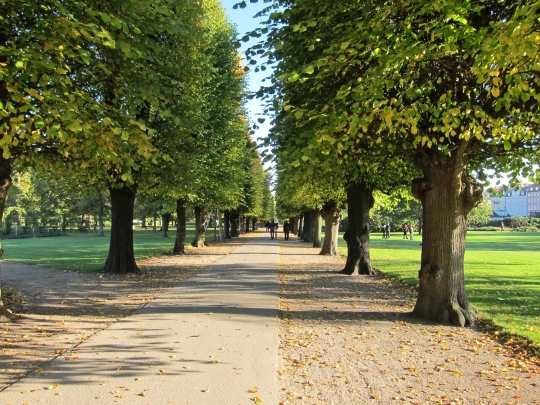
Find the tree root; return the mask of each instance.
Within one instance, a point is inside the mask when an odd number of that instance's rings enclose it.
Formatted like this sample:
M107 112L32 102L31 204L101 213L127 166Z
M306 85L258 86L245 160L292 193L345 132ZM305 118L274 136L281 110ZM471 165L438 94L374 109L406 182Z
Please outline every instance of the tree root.
M23 316L22 315L13 313L13 312L6 308L2 306L1 308L0 306L0 320L4 318L9 319L7 320L14 321L23 318Z
M469 327L474 325L475 317L475 311L471 308L468 309L462 308L457 304L443 304L440 308L437 316L437 320L442 324L448 324L457 326L462 327Z

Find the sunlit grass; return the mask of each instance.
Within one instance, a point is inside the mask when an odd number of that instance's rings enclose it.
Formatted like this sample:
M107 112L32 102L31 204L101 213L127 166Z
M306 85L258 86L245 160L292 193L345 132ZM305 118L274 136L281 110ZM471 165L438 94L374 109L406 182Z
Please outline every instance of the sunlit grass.
M540 233L494 232L470 232L467 236L467 246L465 258L465 283L469 300L483 318L487 318L507 332L514 332L531 340L540 348ZM372 263L377 269L386 274L398 278L411 285L418 285L418 274L421 252L421 237L415 235L415 241L404 240L401 234L395 233L390 240L382 239L381 234L373 233L370 241ZM340 251L346 255L346 244L340 237Z
M68 236L31 238L27 239L9 239L3 240L2 245L4 252L2 259L45 267L86 272L94 272L103 269L109 250L110 232L106 231L106 236L100 238L94 233L68 233ZM161 232L150 229L144 230L138 228L134 233L134 247L136 260L157 256L166 252L171 252L174 246L176 229L171 228L168 233L168 238L161 237ZM190 243L194 237L194 230L191 226L187 231L186 244ZM212 240L212 234L208 234L209 240Z

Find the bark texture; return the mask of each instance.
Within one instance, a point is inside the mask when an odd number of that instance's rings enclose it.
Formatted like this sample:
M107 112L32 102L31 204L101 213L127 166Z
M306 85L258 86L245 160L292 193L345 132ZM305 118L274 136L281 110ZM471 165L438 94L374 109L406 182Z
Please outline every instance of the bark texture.
M206 206L197 206L194 208L195 212L195 222L196 226L195 233L195 237L191 245L197 248L201 248L207 246L206 235Z
M231 236L234 237L238 237L240 234L240 217L238 213L233 211L230 215L231 232Z
M459 148L451 157L447 156L435 151L425 151L417 157L417 164L424 174L424 178L414 180L412 187L413 195L421 201L423 206L423 236L421 262L419 274L420 283L418 297L412 315L420 318L436 320L444 324L463 326L473 325L475 318L475 311L470 305L466 296L464 281L464 260L466 233L470 212L481 201L483 188L475 179L468 175L466 168L466 154Z
M305 213L304 218L304 223L303 240L306 242L313 242L313 211L309 211Z
M125 186L121 188L110 188L112 221L111 231L110 246L108 257L104 267L104 272L118 274L131 273L140 271L135 261L133 243L133 216L134 204L136 193L136 186L129 187Z
M323 245L320 254L325 255L335 256L339 255L338 243L339 231L339 226L340 222L343 217L341 210L339 209L336 201L329 201L322 206L321 215L325 222L325 235Z
M304 214L301 214L299 218L298 232L297 235L299 238L303 238L304 226L305 218L304 220L305 216Z
M186 213L187 201L184 199L177 199L176 203L177 221L177 228L176 233L175 244L173 250L173 255L181 255L185 254L186 225Z
M350 184L347 189L347 197L349 226L344 236L347 243L348 253L345 268L340 272L350 275L355 274L370 275L374 274L370 259L369 230L369 213L374 204L373 191L368 187L366 183Z
M171 218L171 213L163 213L162 216L162 227L161 231L162 235L160 235L164 238L168 238L168 234L169 226Z
M322 245L322 220L320 211L318 209L313 211L313 247L316 248L320 248Z
M292 219L290 223L291 223L291 233L296 235L299 231L299 220L300 220L299 216L297 216L293 218Z

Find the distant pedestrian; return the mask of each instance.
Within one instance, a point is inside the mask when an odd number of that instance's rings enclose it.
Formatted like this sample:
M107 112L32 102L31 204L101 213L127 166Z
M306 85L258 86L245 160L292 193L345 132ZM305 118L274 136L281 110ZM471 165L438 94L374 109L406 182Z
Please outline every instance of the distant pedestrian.
M411 242L414 238L413 236L414 232L414 229L412 225L410 223L409 228L409 232Z
M289 222L286 220L284 223L283 228L284 238L285 240L289 240L290 226Z
M382 238L385 239L386 239L386 224L382 226Z
M391 224L389 221L386 226L386 239L390 239L391 228Z
M272 219L269 224L270 233L271 239L274 239L275 233L275 223L273 219Z
M403 239L408 239L408 235L409 229L407 225L408 224L403 224L403 228L402 226L403 232Z

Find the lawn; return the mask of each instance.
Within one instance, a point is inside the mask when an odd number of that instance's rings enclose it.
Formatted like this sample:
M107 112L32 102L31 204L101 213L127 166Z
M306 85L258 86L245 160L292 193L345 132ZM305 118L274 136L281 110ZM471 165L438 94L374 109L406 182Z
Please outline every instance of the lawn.
M104 237L99 237L94 233L68 233L68 236L54 237L44 237L25 239L8 239L1 241L4 252L2 259L21 262L45 267L86 272L94 272L102 269L106 261L109 249L110 233L107 229ZM169 238L162 238L160 230L155 232L150 228L146 230L137 227L134 236L134 246L136 261L173 251L175 239L175 228L171 228L168 233ZM194 227L187 227L186 245L194 238ZM209 242L213 240L213 228L208 233Z
M506 332L514 332L535 342L536 347L540 348L540 233L496 232L480 232L470 231L467 236L467 245L465 259L465 281L469 300L481 316L492 321ZM374 267L386 274L401 279L411 285L418 285L418 274L421 251L421 237L416 236L414 241L404 240L401 234L395 233L390 240L384 240L380 233L374 233L371 238L371 256ZM340 237L340 250L346 255L346 244Z

